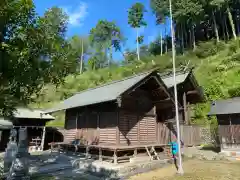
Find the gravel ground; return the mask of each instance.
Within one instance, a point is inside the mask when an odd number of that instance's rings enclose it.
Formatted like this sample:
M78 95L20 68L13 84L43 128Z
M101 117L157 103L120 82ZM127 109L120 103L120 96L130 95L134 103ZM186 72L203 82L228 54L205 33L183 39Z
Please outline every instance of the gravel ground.
M183 163L183 167L185 172L183 176L177 175L176 172L176 168L172 165L153 171L146 173L130 177L129 180L224 180L228 179L235 180L239 180L240 174L240 163L236 161L235 162L225 161L210 161L195 159L191 160L189 160Z

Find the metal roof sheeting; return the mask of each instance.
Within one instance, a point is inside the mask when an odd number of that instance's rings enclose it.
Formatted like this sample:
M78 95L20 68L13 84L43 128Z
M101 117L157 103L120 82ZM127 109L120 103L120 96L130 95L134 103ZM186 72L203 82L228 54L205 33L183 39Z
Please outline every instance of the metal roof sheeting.
M80 92L62 102L60 105L55 108L48 110L45 111L45 113L49 113L67 109L78 107L105 102L116 100L120 95L139 82L145 78L153 72L153 71L149 72L148 72L132 76L118 81L114 81L110 83L90 89Z
M50 113L62 110L78 107L105 102L109 101L116 100L118 96L119 96L127 90L145 78L149 75L155 71L151 71L132 76L118 81L114 81L108 84L94 88L85 90L85 91L80 92L60 103L56 108L49 109L44 112L46 113ZM165 74L165 75L158 73L159 77L162 78L163 82L166 86L168 88L169 88L173 87L174 83L173 78L173 74ZM186 79L191 71L187 71L189 72L177 72L176 76L176 80L177 84L183 83Z
M223 100L213 101L211 105L210 112L209 111L208 115L213 115L230 114L235 114L240 113L240 97L236 97L236 98L227 99Z
M13 123L11 121L4 118L0 118L0 129L11 129L13 127Z
M160 74L159 75L161 76L164 83L167 87L168 88L170 88L174 86L174 81L172 73L171 75L167 75L163 76ZM176 84L180 84L184 82L188 76L190 72L183 72L185 73L180 73L176 74Z

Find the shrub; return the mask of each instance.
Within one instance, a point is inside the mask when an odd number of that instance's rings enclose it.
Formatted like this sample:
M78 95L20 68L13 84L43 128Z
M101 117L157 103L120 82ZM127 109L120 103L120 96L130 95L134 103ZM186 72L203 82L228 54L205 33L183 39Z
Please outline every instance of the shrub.
M236 39L238 40L232 40L229 44L229 55L233 54L231 53L236 53L240 47L240 39Z
M219 52L225 49L226 46L225 43L222 42L216 43L213 41L208 41L210 42L200 43L199 44L197 48L195 51L196 56L199 58L206 58L210 56L216 55Z
M240 95L240 87L235 87L228 90L228 92L229 96L232 97L239 97Z

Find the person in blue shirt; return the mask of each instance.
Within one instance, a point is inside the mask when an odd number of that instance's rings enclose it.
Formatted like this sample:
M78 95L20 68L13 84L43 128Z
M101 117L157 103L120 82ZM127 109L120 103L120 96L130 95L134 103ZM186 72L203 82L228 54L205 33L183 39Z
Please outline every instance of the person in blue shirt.
M172 154L173 161L174 159L174 163L177 169L178 169L177 163L177 159L176 156L178 153L178 143L176 142L170 142L169 146L170 144L171 148Z

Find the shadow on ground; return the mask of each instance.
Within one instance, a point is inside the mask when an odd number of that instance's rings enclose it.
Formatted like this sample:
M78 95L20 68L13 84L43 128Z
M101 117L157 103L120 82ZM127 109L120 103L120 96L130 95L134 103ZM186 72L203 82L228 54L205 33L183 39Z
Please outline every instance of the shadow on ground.
M117 171L110 168L109 169L101 167L101 162L97 162L96 160L92 159L86 159L85 156L78 154L80 155L72 155L66 154L62 153L64 154L54 155L50 154L36 155L32 156L31 167L32 168L31 172L32 176L31 179L38 180L44 180L67 179L71 179L76 180L80 179L83 180L87 179L96 180L105 179L103 180L112 179L119 179Z
M210 145L206 146L201 147L201 149L199 150L212 151L216 153L219 153L221 151L220 147L217 147L213 145Z

